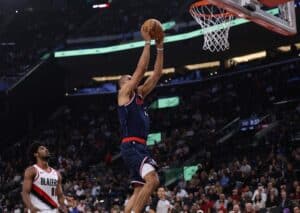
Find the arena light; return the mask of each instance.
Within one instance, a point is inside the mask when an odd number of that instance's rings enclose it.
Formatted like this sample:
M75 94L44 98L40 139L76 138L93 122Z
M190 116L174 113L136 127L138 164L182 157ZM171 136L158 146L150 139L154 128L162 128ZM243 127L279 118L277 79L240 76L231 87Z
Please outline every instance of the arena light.
M171 21L169 22L163 23L162 26L163 30L165 31L173 28L176 24L176 22L175 21Z
M162 138L162 136L161 132L157 132L159 133L154 133L148 134L147 141L147 145L150 146L154 145L161 142Z
M77 56L90 55L105 54L109 53L122 51L132 49L139 48L144 46L144 41L140 41L136 42L131 42L126 44L116 45L108 47L97 48L87 49L72 50L64 51L58 51L54 53L55 58L70 57ZM164 43L169 43L181 41L190 39L201 36L203 35L205 31L223 30L224 26L223 24L219 24L208 28L195 30L187 33L184 33L170 36L166 36L165 39ZM237 26L242 24L249 23L250 21L246 19L239 18L231 21L231 27ZM268 11L269 14L275 15L279 14L279 10L280 9L276 8ZM153 40L151 44L155 44Z
M98 82L111 81L115 81L120 79L121 77L121 75L117 75L119 76L108 76L98 77L94 77L92 78L93 80Z
M246 62L258 59L265 58L267 54L266 51L260 51L262 52L257 52L255 53L242 56L232 58L231 60L232 60L238 63Z
M190 181L192 178L196 173L199 169L198 165L194 165L196 166L186 166L183 168L184 178L185 181Z
M164 108L174 107L178 106L180 102L180 99L177 95L176 97L162 98L158 99L158 107L159 109Z
M175 68L167 68L163 69L162 73L165 74L175 73ZM145 76L149 76L154 72L152 71L147 71L145 74Z
M208 62L196 64L186 65L185 68L189 70L205 69L210 68L220 67L220 61L211 61L213 62Z
M103 4L97 4L93 5L93 7L94 9L99 8L107 8L111 5L109 3L105 3Z
M290 52L291 50L291 45L286 45L288 46L281 46L276 49L280 51L283 52Z
M170 108L177 107L180 103L180 98L177 96L173 96L175 97L161 98L160 98L153 102L152 103L149 107L151 109L157 109Z
M92 78L93 80L99 82L112 81L116 81L120 79L121 77L121 75L117 75L115 76L110 76L94 77ZM165 74L175 73L175 68L166 68L165 69L164 68L162 72L165 76ZM154 71L147 71L144 76L150 76L153 72Z
M14 46L17 44L14 42L2 42L4 43L0 43L1 46Z

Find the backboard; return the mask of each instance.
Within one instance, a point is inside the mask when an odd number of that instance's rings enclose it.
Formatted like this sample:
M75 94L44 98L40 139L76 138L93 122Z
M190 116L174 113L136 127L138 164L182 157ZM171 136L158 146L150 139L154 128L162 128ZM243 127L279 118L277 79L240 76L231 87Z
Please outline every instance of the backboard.
M234 14L235 16L248 19L268 29L283 35L289 36L297 34L296 17L294 1L282 0L207 0L212 4L224 9L229 12ZM278 13L274 14L266 12L271 8L278 8Z

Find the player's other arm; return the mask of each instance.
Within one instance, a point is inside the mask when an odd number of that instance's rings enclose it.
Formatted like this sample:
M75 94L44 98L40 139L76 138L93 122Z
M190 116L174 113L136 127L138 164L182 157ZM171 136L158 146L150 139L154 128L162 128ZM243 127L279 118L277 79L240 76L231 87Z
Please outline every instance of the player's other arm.
M36 171L34 167L30 167L26 169L24 174L24 178L21 195L22 197L22 199L27 209L34 213L38 211L40 210L37 208L31 203L30 198L30 194L32 186L33 179L34 179L36 175Z
M63 207L64 206L65 206L69 207L73 205L74 199L72 197L64 196L62 188L62 178L59 172L57 172L58 178L58 182L56 190L56 192L59 204Z
M157 41L157 45L156 43L157 49L157 54L153 72L151 76L149 76L143 85L142 85L138 88L139 94L143 96L144 97L146 96L154 89L162 74L164 57L163 48L163 40L159 41Z
M130 94L133 90L137 88L138 85L142 79L144 75L144 74L148 68L148 66L150 58L150 46L151 38L148 32L147 33L143 26L141 30L141 32L142 36L145 41L146 42L142 53L139 59L139 61L135 70L130 81L129 81L122 87L121 92L128 94Z

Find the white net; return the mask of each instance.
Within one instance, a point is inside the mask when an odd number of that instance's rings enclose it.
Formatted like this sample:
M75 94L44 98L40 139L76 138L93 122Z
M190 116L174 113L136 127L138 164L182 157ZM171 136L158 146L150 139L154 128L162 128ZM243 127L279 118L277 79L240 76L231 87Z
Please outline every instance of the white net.
M212 52L218 52L227 50L230 46L228 39L229 32L231 25L231 21L234 16L223 9L218 7L211 4L193 4L190 9L190 13L197 22L203 30L204 38L203 50L208 50Z

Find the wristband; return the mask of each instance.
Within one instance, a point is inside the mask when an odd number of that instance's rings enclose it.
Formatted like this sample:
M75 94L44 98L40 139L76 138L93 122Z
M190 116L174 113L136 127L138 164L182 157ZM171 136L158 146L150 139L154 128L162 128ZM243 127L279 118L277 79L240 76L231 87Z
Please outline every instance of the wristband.
M145 41L145 45L151 45L151 40L147 41Z
M157 48L157 51L163 51L165 49L163 48Z

